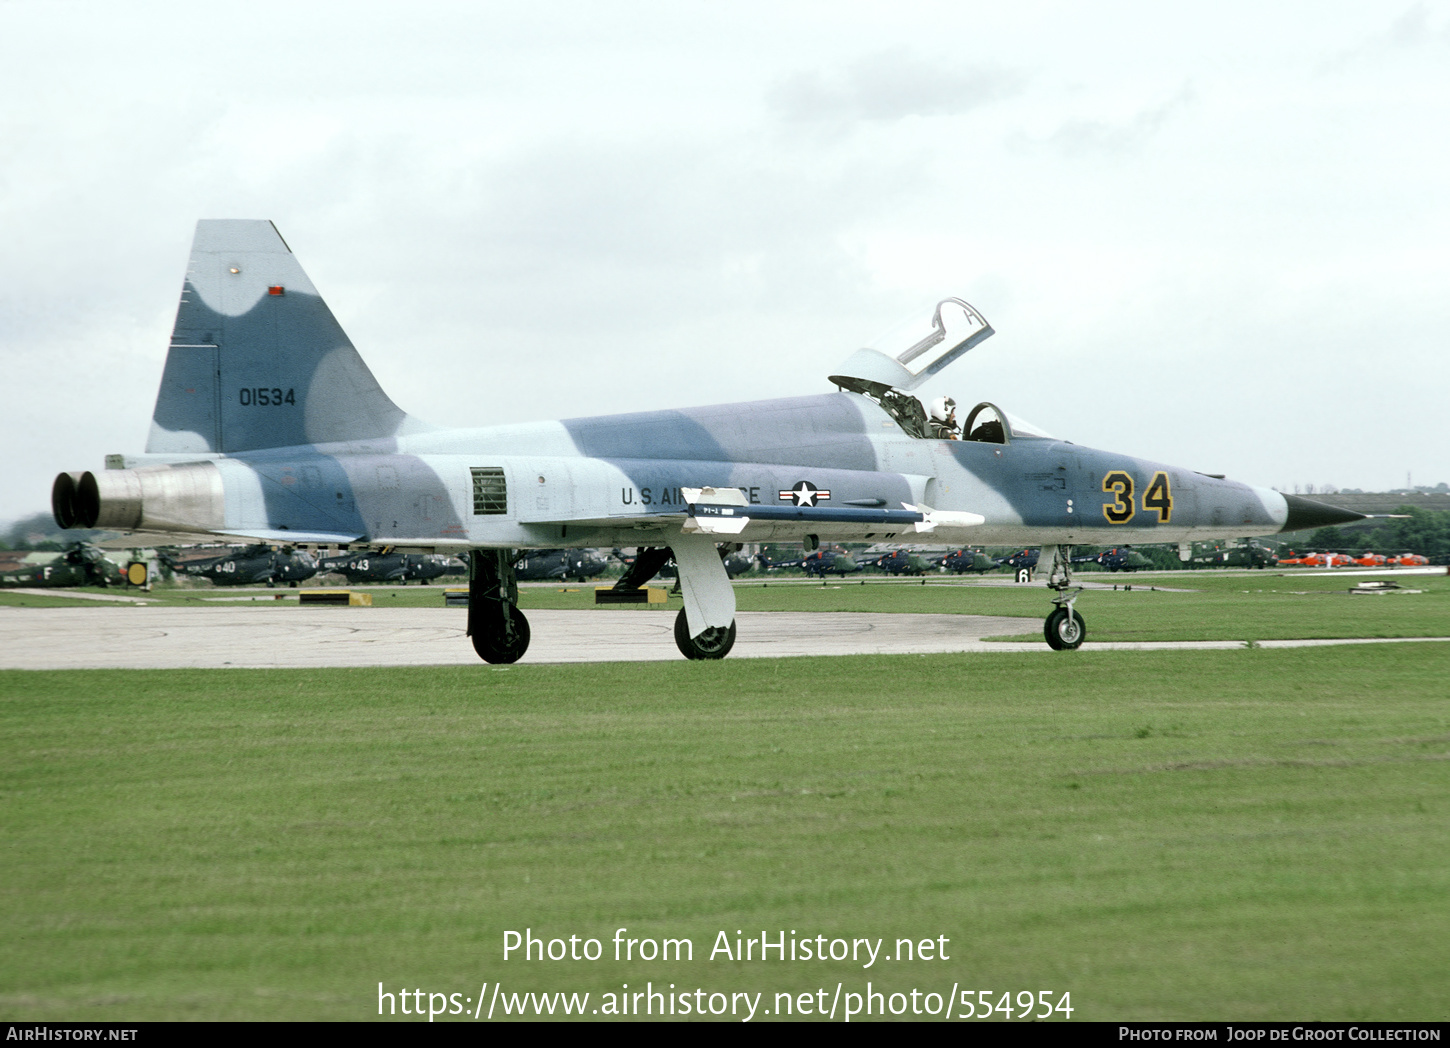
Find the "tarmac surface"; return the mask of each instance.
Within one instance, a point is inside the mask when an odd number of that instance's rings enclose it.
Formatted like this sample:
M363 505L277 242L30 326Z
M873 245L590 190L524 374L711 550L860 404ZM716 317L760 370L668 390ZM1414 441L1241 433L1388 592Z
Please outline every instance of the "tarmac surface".
M480 663L464 631L466 613L463 609L301 608L294 604L273 606L89 608L0 608L0 669L404 666ZM741 612L737 618L738 637L730 658L882 653L905 654L997 649L980 638L1041 630L1039 618L902 614ZM531 644L523 663L681 660L673 639L675 611L607 610L530 610Z
M312 607L270 603L251 606L184 608L157 606L70 608L0 607L0 669L34 669L411 666L480 663L465 634L463 609ZM1041 618L916 614L740 612L737 641L730 659L859 654L918 654L955 652L1051 654L1044 642L988 642L985 637L1041 633ZM674 611L606 610L529 610L532 640L522 663L574 663L681 660L673 639ZM1245 647L1244 641L1095 643L1088 639L1081 650L1233 649ZM1265 648L1408 641L1377 639L1260 641Z

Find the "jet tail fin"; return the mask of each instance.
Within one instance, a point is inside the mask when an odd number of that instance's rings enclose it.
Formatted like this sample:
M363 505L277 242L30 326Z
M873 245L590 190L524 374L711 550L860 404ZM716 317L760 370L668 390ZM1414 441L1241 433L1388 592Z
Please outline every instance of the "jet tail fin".
M265 220L201 220L198 224L146 449L148 453L235 452L265 448L382 438L429 428L397 407L381 388L272 223Z

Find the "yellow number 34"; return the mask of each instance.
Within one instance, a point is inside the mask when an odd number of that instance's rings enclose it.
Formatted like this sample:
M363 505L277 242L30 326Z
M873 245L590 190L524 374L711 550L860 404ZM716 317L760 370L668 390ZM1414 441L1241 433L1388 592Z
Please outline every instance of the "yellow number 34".
M1102 490L1113 495L1113 500L1103 504L1103 514L1111 524L1125 524L1132 520L1136 512L1134 497L1135 488L1132 476L1121 469L1107 472L1102 481ZM1172 499L1168 477L1165 471L1156 471L1142 498L1142 505L1145 512L1156 512L1158 517L1156 523L1163 524L1170 523L1172 508Z

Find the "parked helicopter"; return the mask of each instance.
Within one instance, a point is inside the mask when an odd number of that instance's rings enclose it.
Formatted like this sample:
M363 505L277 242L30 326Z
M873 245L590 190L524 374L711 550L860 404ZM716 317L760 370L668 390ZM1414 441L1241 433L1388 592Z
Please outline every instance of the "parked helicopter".
M1025 568L1034 569L1037 565L1039 558L1039 550L1028 548L1012 554L999 560L996 564L1016 570Z
M1099 554L1072 559L1074 563L1097 563L1110 572L1133 571L1153 567L1152 562L1144 555L1128 546L1111 548Z
M1263 569L1280 563L1277 552L1256 540L1245 540L1234 544L1214 543L1199 543L1194 545L1191 565L1208 565L1220 567L1245 567L1253 569Z
M748 553L742 549L735 549L724 552L723 563L729 577L733 579L750 573L757 569L757 556Z
M1347 554L1333 552L1312 552L1299 554L1291 550L1286 555L1278 559L1278 566L1319 567L1333 568L1350 566L1353 562L1351 557Z
M850 553L844 550L832 549L821 549L803 556L800 565L807 575L822 578L828 575L844 575L862 571L861 567Z
M36 588L89 586L142 585L147 581L148 573L144 562L136 561L125 567L108 558L102 550L92 544L79 542L61 551L34 551L5 555L0 562L0 588L19 587Z
M998 567L998 561L986 555L983 551L969 548L962 548L950 551L937 562L946 571L956 574L976 573L983 574Z
M384 549L380 552L363 551L319 558L318 567L319 572L335 572L345 576L349 584L372 583L393 583L404 585L413 579L423 583L448 573L451 557L441 554L406 554Z
M602 574L608 566L608 561L593 549L561 549L524 550L513 565L517 578L524 581L551 580L567 581L572 578L582 582Z
M876 561L874 567L883 572L893 575L924 576L933 570L933 565L928 559L917 553L907 550L895 550L881 555Z
M264 585L271 588L282 582L294 588L300 583L315 576L319 569L317 561L307 552L290 547L279 549L265 543L259 543L209 559L193 561L179 561L171 550L157 551L161 561L175 573L208 578L217 586Z

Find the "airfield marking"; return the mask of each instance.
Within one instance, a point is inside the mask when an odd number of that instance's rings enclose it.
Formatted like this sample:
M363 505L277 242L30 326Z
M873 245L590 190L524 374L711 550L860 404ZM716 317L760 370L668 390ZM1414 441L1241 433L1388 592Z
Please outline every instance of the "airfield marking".
M466 638L460 609L317 608L280 606L177 608L150 606L122 616L95 608L0 608L0 669L410 666L415 665L480 665ZM1041 642L991 642L983 638L1038 632L1039 618L931 614L767 612L741 612L734 659L860 654L1003 653L1050 653ZM580 663L621 661L679 661L672 635L674 616L627 611L530 610L534 642L523 663ZM1084 643L1083 650L1136 651L1244 648L1246 640ZM1450 640L1420 637L1258 641L1265 648Z

